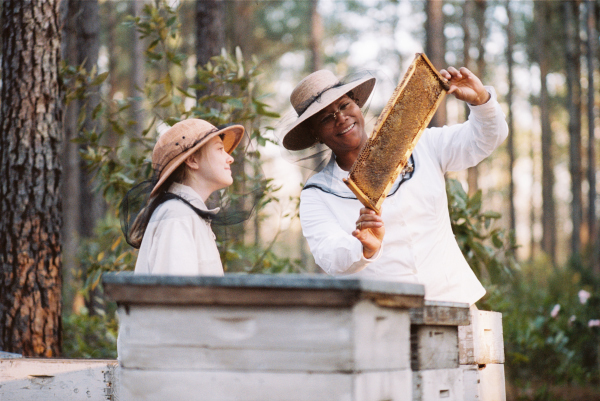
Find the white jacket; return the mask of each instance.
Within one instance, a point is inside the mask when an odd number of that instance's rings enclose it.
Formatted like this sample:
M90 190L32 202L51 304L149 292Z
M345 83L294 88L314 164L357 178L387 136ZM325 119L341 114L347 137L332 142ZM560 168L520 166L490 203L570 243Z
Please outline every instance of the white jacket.
M352 275L366 278L424 284L425 288L425 298L430 300L474 303L485 294L485 290L465 260L451 230L444 176L445 172L461 170L475 165L489 155L507 137L508 131L504 115L497 101L493 88L487 88L493 97L485 104L471 107L470 119L462 124L425 130L413 153L415 168L412 178L403 183L395 194L386 198L382 206L382 216L386 230L382 245L378 253L371 259L365 259L362 253L362 244L350 234L355 228L361 204L341 180L349 174L340 169L334 159L319 173L309 179L306 185L313 184L352 199L336 196L316 188L304 189L301 194L300 217L302 228L316 262L329 275Z
M224 272L210 223L197 215L190 206L177 199L171 199L158 206L151 217L143 238L135 268L135 274L190 275L209 275L222 276ZM184 198L197 208L203 210L216 213L218 209L208 210L201 198L190 186L174 183L168 191Z

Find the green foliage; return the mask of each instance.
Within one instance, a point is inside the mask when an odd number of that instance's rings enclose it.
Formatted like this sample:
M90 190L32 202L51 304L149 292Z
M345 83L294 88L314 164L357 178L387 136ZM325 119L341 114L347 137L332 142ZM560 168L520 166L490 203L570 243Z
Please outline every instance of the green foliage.
M600 342L600 329L597 325L600 318L600 286L598 281L586 282L582 280L582 275L570 264L561 269L552 269L548 260L543 259L522 266L521 270L515 274L513 281L501 291L493 291L489 301L495 309L503 313L506 362L511 378L522 385L537 378L556 383L583 384L594 383L598 384L599 374L597 359Z
M482 193L480 189L471 198L464 190L460 182L454 179L448 179L446 183L450 216L452 229L461 250L467 261L481 281L487 284L501 284L511 277L517 266L513 254L517 246L513 234L493 226L494 222L501 218L501 214L493 211L482 211Z
M82 242L80 257L83 267L83 287L79 292L89 298L94 296L94 291L101 290L101 276L104 272L130 270L134 268L137 252L125 242L120 229L119 206L125 194L134 184L151 178L153 171L149 162L158 127L162 124L171 125L188 117L202 118L217 126L230 123L243 124L256 150L248 151L239 146L234 153L235 184L244 188L260 188L253 193L256 206L254 223L257 233L263 208L276 200L278 188L260 174L260 149L268 140L264 135L266 125L263 120L280 117L265 104L265 96L256 91L260 74L256 59L246 60L238 48L234 55L224 53L197 69L194 77L187 77L186 55L178 52L180 37L177 10L160 1L158 5L146 4L140 17L128 19L127 23L149 42L145 52L148 76L140 98L129 98L118 100L102 97L90 116L85 114L85 106L79 119L80 135L76 141L82 145L81 155L94 175L94 186L103 196L107 208L106 217L95 227L95 236ZM115 348L114 312L103 314L101 309L89 313L67 315L64 320L65 356L104 357L114 356ZM272 243L263 249L257 241L251 246L246 243L245 226L230 228L230 236L217 234L225 270L231 271L276 273L300 270L299 262L279 257L271 250ZM84 103L106 80L108 73L98 74L96 70L87 71L83 68L64 65L62 70L67 102L76 100ZM143 129L136 132L136 122L132 117L131 107L135 100L143 102L145 116ZM85 120L90 117L96 120L96 124L86 125Z
M114 313L106 314L103 313L90 316L87 311L84 309L77 314L73 313L63 316L63 356L69 358L116 359L117 355L116 350L116 343L118 328Z

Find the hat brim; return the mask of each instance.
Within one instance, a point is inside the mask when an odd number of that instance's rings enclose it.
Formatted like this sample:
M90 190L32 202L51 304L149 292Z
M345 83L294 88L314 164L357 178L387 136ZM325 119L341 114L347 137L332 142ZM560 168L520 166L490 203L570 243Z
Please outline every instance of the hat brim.
M204 137L201 141L191 148L173 158L164 168L161 173L160 177L158 181L151 192L150 197L157 195L161 187L168 178L187 158L193 154L209 141L216 136L223 135L223 141L224 147L227 153L231 154L240 143L245 130L242 125L232 125L209 134Z
M307 124L305 124L309 118L313 116L350 91L353 91L354 96L358 106L362 107L365 103L373 90L376 81L376 77L368 77L337 87L335 87L323 93L318 100L314 101L297 119L288 129L288 132L284 135L282 143L285 148L289 150L296 151L306 149L317 143L317 139L313 136L309 134Z

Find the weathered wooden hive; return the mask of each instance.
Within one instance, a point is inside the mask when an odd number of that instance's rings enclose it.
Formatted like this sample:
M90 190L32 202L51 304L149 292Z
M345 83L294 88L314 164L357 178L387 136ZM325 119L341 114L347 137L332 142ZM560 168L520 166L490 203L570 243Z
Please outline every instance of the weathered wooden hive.
M449 87L446 79L442 77L424 54L418 53L400 84L396 88L377 121L373 133L361 151L350 171L348 179L343 180L365 206L378 212L392 185L405 166L421 135L433 116Z

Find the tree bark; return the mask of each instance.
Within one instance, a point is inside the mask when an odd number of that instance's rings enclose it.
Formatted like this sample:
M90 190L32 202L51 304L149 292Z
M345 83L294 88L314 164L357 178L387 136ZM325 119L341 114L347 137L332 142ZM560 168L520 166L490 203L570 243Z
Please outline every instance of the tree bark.
M62 215L63 219L62 234L63 288L63 299L66 310L71 310L75 294L75 272L79 270L77 255L79 247L80 213L81 196L80 185L81 175L79 150L79 145L71 141L78 136L78 126L79 102L74 100L66 107L64 121L65 138L62 149L62 163L63 169L61 187L61 195L63 200ZM62 36L62 58L69 65L78 65L77 22L79 7L75 6L73 1L61 1L60 5L63 30Z
M514 140L514 121L512 109L513 102L514 86L513 70L514 66L513 60L514 32L513 19L509 0L506 4L506 9L508 21L506 26L507 40L506 56L508 75L508 91L506 100L508 105L508 113L507 120L509 132L507 143L507 150L509 158L509 230L516 232L516 222L514 198L515 191L514 188L514 181L513 170L515 161Z
M71 4L79 7L78 30L78 45L79 51L78 64L83 64L88 72L97 66L99 51L99 35L100 31L98 1L94 0L81 1L77 0L70 0ZM93 191L92 181L93 175L89 172L85 161L81 159L80 164L81 172L80 176L81 194L81 200L79 208L81 215L79 232L82 237L89 237L93 236L96 223L103 216L105 208L103 198ZM91 119L92 112L100 100L98 88L94 88L88 94L87 101L80 103L80 109L85 108L85 120L82 127L89 132L96 129L97 122Z
M60 152L62 133L62 103L59 83L60 37L58 0L5 0L2 5L2 78L0 118L1 123L0 150L0 259L0 349L29 356L59 356L61 348L61 257L60 234L61 223L59 182L61 177Z
M487 32L485 24L485 20L486 0L475 0L475 18L478 34L477 46L478 54L476 62L477 67L475 73L484 82L485 68L485 43L487 35ZM479 188L478 185L478 165L467 169L468 194L471 196L475 194Z
M427 0L425 4L426 12L426 20L425 24L426 36L426 54L434 66L438 69L446 68L445 61L445 47L444 24L444 18L442 10L443 2L439 0ZM440 105L437 111L430 122L430 126L441 127L446 123L447 115L445 99Z
M589 237L588 244L595 244L597 236L596 229L596 210L595 206L596 196L596 167L595 136L595 95L594 78L596 51L598 44L596 39L597 37L595 14L595 2L592 0L587 0L586 3L587 62L588 78L588 96L587 107L588 129L588 157L587 180L589 185L588 196L588 205L587 222ZM597 257L594 257L592 263L593 270L597 272L600 268L600 264Z
M581 93L580 76L581 72L580 59L579 16L579 1L564 1L563 6L566 37L566 54L567 100L569 116L569 132L570 140L569 153L572 197L571 204L571 216L573 228L571 239L571 252L576 255L581 252L581 230L583 217L582 194L582 168L581 159L582 155L581 122Z
M541 132L542 168L542 225L543 229L541 249L548 254L553 264L556 265L556 228L555 207L553 195L554 180L553 169L554 168L552 150L553 152L553 138L550 121L550 108L548 91L547 86L547 77L549 70L547 56L548 40L546 33L548 23L548 4L545 2L535 2L534 11L537 29L538 43L538 52L537 56L540 69L540 78L541 82L540 91Z
M143 102L144 93L143 91L145 79L145 57L144 53L145 49L143 39L141 39L134 26L132 36L133 48L132 57L131 82L130 95L132 98L132 105L133 121L135 121L134 131L136 137L141 138L144 127ZM144 0L132 0L133 15L137 17L141 16Z
M323 62L321 46L323 39L323 28L322 19L318 11L318 4L319 0L311 0L310 7L311 23L310 40L311 62L311 72L313 72L322 69Z
M196 50L197 64L203 66L209 61L211 57L218 56L225 45L225 28L224 21L225 17L224 0L196 0Z
M225 45L225 5L223 0L196 0L196 65L201 68L209 61L211 57L218 56ZM209 94L216 89L209 86L202 90L198 90L196 94L198 99ZM210 102L207 106L213 108L217 108L221 107L215 102Z

